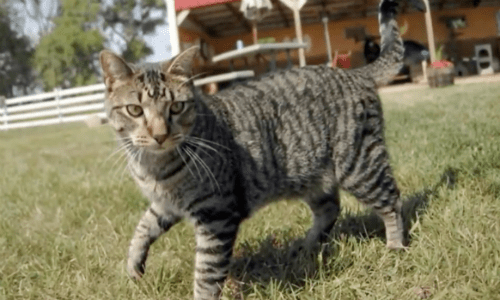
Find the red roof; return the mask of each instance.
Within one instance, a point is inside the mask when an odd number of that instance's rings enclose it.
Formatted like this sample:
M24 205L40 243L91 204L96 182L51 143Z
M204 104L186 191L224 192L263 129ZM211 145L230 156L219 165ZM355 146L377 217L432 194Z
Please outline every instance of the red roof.
M175 3L175 7L176 11L179 11L189 9L196 8L213 5L218 4L233 2L239 1L241 0L176 0Z

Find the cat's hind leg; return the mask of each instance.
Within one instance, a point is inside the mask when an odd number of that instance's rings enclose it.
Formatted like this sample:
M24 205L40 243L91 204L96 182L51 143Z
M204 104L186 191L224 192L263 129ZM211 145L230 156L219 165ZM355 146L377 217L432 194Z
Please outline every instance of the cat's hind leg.
M305 245L315 245L326 242L331 230L333 227L338 217L340 210L339 192L337 187L330 190L326 193L316 197L312 197L306 200L313 214L313 225L306 236Z
M159 236L167 231L180 220L180 218L171 214L165 213L158 208L155 208L153 204L143 215L136 228L132 239L129 248L127 266L128 275L134 279L139 279L144 274L145 268L145 264L150 246Z
M384 144L377 144L374 146L364 148L364 155L360 155L355 163L356 167L349 168L349 165L337 164L337 176L342 188L350 192L361 202L371 207L374 211L383 221L385 226L386 232L387 247L391 249L404 249L404 233L401 208L400 193L392 173L387 153ZM351 169L345 173L341 171Z

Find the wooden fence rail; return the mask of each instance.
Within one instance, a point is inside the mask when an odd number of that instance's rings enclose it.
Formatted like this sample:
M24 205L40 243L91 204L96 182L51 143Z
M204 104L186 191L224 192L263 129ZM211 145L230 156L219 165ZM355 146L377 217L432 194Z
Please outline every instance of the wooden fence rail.
M101 118L105 118L104 107L104 84L97 84L89 86L67 89L63 90L57 89L51 92L40 94L22 97L7 99L0 97L0 130L6 130L20 128L32 127L80 121L84 120L91 115L97 115Z

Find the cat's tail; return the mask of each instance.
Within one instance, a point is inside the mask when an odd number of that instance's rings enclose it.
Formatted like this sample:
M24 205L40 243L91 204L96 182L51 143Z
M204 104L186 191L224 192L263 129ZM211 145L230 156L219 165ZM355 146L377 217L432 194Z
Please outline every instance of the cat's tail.
M362 73L369 74L373 77L378 86L387 84L399 71L403 67L404 49L403 42L400 35L400 31L397 23L395 19L397 6L398 6L397 0L382 0L379 7L379 21L381 40L381 50L380 55L374 62L359 69Z

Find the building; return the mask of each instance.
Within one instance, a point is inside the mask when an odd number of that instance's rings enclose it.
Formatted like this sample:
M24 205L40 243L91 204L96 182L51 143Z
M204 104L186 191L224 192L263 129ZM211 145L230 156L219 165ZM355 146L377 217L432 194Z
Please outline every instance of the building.
M300 16L304 40L308 45L305 51L307 64L321 64L329 61L325 35L325 28L321 18L327 16L326 25L331 48L341 54L350 52L350 66L355 67L365 64L363 52L364 44L359 32L378 38L378 23L377 16L379 0L308 0L300 11ZM474 73L473 63L467 63L468 58L475 57L475 44L490 44L495 61L500 57L500 0L429 0L431 8L432 24L436 48L441 49L442 44L444 56L458 64L465 64L466 73ZM242 1L234 0L179 0L175 2L181 50L193 45L200 45L203 52L202 69L210 73L219 73L229 69L229 62L211 63L210 58L218 54L235 49L236 41L241 40L246 45L252 45L252 25L239 10ZM281 0L271 0L274 9L265 17L257 23L258 35L259 39L278 42L291 41L296 37L293 13ZM404 0L398 21L404 33L403 38L429 46L425 14ZM255 60L234 60L235 68L255 67L259 69L260 64ZM285 53L279 53L276 58L279 66L287 62ZM292 51L292 59L298 64L297 51Z

